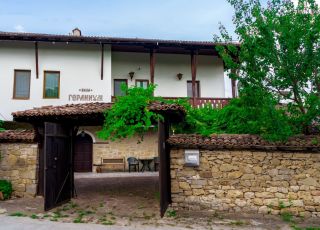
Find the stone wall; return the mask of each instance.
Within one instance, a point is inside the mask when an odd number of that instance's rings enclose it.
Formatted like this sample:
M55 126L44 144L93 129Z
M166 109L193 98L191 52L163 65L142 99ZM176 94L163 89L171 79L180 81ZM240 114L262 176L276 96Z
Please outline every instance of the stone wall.
M0 151L1 155L0 164L0 179L5 179L11 181L13 186L13 195L19 197L31 197L36 195L37 183L37 166L38 148L37 144L27 143L0 143Z
M200 167L186 167L184 164L184 149L173 149L171 152L171 166L172 208L179 210L203 210L233 212L246 212L279 214L281 212L289 211L295 215L308 216L316 216L320 217L320 153L279 152L232 150L219 151L215 150L200 150Z
M129 157L135 157L138 159L150 159L158 156L158 136L157 132L151 131L144 135L144 140L139 143L139 139L137 136L119 141L112 141L98 142L93 145L93 164L100 164L102 158L125 158L126 166L126 170L128 170L127 159ZM94 166L92 171L96 171L96 167ZM153 164L150 165L153 167Z

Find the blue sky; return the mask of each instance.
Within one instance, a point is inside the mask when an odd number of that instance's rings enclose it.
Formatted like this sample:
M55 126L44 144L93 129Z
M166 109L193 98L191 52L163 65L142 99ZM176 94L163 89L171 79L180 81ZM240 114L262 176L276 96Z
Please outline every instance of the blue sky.
M218 33L219 22L225 25L230 31L234 30L232 23L233 10L226 0L90 0L57 0L53 1L45 0L0 0L0 31L16 31L61 34L67 34L75 27L79 27L82 31L84 35L98 35L128 37L158 38L167 39L202 40L212 40L213 34Z

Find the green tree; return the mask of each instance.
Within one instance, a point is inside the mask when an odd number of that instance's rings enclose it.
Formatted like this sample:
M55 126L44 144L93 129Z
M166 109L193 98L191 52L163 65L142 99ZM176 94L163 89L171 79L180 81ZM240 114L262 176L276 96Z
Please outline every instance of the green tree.
M284 103L292 125L300 132L308 134L312 123L318 123L320 114L320 21L319 8L317 4L314 0L299 0L296 6L290 1L284 0L270 0L265 8L258 0L227 0L235 9L234 23L236 27L235 31L238 37L241 46L236 46L229 42L233 39L228 33L224 26L220 25L220 36L215 36L215 41L220 42L226 42L230 45L222 46L218 46L217 49L224 61L227 69L237 71L230 71L230 77L239 81L239 85L241 85L240 94L244 92L250 92L257 97L251 99L256 100L258 96L263 96L259 99L264 100L264 95L269 95L277 102L275 104ZM256 94L253 92L260 92Z
M3 125L4 123L1 119L0 122L0 132L3 131L4 131Z
M149 104L157 99L153 95L155 85L149 85L146 89L139 87L133 87L129 88L125 85L121 85L122 89L126 95L117 97L115 102L111 109L106 110L104 114L105 118L104 123L102 130L98 132L98 136L103 139L115 140L133 136L134 134L138 134L143 140L143 134L147 131L152 127L154 127L155 122L159 119L161 119L161 116L149 110L148 107Z

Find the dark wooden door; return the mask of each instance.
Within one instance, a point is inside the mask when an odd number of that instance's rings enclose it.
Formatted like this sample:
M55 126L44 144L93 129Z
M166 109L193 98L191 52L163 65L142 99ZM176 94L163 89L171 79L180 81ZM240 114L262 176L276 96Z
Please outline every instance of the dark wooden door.
M74 153L74 171L77 172L92 172L92 161L93 155L92 157L93 147L93 143L92 139L88 134L82 133L77 136L75 140Z
M167 209L169 204L172 202L171 199L171 187L170 166L170 152L169 147L166 143L167 138L168 140L169 134L169 127L168 123L160 121L159 120L158 127L158 132L159 132L158 136L159 140L158 141L159 157L160 161L159 174L160 198L160 213L161 217L163 217Z
M44 205L45 211L49 210L63 203L67 202L71 199L72 193L73 184L72 169L72 129L68 126L56 123L45 122L44 139L44 168L45 166L44 185L45 189L44 193L45 203Z

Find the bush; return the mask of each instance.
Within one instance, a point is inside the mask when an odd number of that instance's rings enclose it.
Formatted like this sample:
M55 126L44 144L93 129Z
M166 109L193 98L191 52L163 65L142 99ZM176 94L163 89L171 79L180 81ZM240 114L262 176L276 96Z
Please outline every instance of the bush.
M4 123L1 119L0 122L0 132L3 131L4 131L3 125Z
M0 191L3 193L4 199L9 199L11 196L13 190L12 189L12 185L10 181L4 180L0 180Z
M250 89L249 91L243 92L240 98L232 99L228 105L221 109L212 109L211 105L207 105L202 108L195 108L187 107L187 112L186 123L178 125L176 129L178 133L195 133L207 136L214 134L219 134L223 133L230 134L255 134L260 135L264 138L271 141L284 141L297 132L296 131L295 127L291 124L289 116L287 116L284 110L278 107L275 99L269 94L258 89Z

